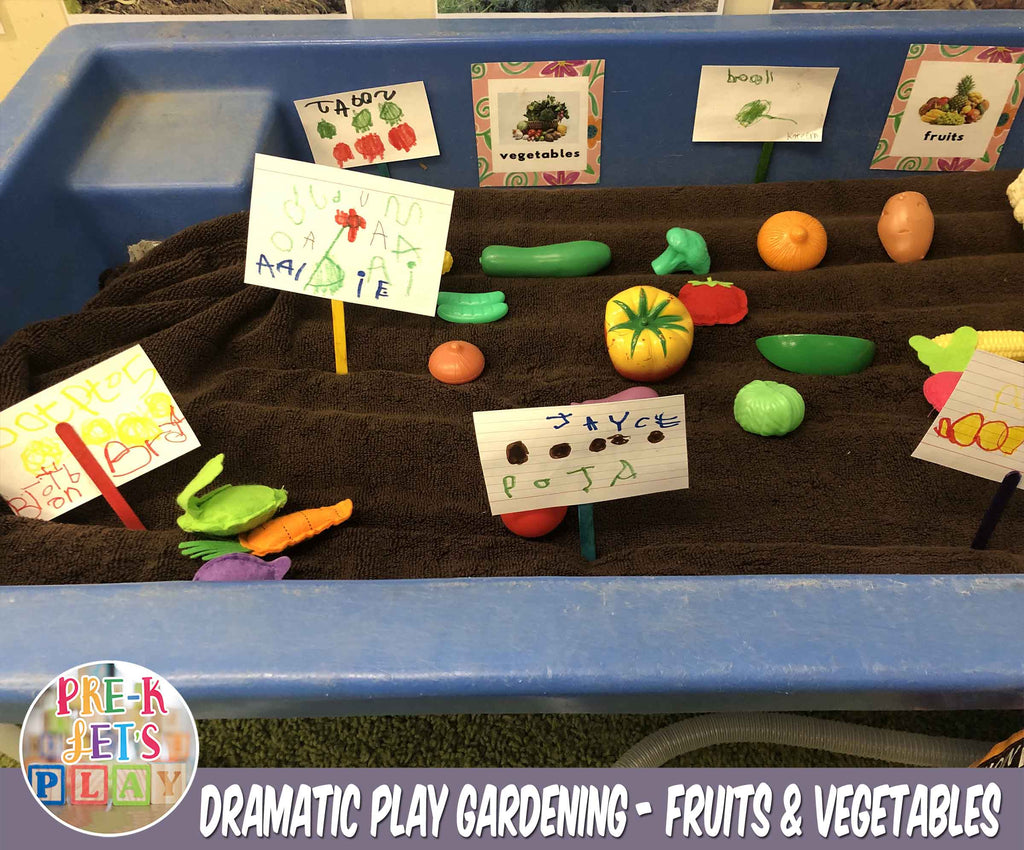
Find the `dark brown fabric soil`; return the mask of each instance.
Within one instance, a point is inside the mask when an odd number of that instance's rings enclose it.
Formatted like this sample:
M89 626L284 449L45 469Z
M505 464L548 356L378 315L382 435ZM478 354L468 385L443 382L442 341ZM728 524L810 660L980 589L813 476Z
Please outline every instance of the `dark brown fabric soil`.
M242 284L246 218L243 213L200 224L163 243L143 260L108 274L102 290L80 313L24 328L0 349L0 406L5 407L133 344L142 344L187 415L204 447L122 487L150 532L127 532L99 498L50 523L4 515L0 520L2 581L17 584L189 579L199 565L178 555L175 495L213 453L226 452L226 470L219 483L261 483L287 489L292 510L353 498L357 510L352 521L294 549L290 580L555 574L974 573L1024 572L1024 496L1013 500L985 553L967 549L996 485L910 457L934 416L920 389L928 372L905 342L914 333L937 335L965 324L984 330L1024 326L1024 237L1004 197L1012 171L843 182L628 190L465 190L457 192L449 246L456 261L442 288L468 291L505 290L511 312L499 324L468 326L359 306L347 307L351 375L334 375L328 301ZM686 393L692 488L596 506L599 560L590 565L579 557L575 511L552 536L535 542L514 537L488 512L470 419L474 410L554 404L606 396L629 386L610 366L602 337L603 304L616 292L642 282L676 291L691 274L657 279L648 267L672 225L694 228L707 238L716 278L735 282L748 292L752 313L739 325L697 329L692 357L680 373L656 387L663 394ZM613 248L613 265L599 276L579 279L487 279L476 260L487 243L540 244L573 239L602 239ZM787 374L766 363L753 345L757 337L782 331L863 335L879 344L873 367L846 378ZM756 253L755 234L766 216L790 208L820 216L829 234L829 254L817 270L787 275L767 270ZM926 261L896 266L884 254L874 228L885 200L897 190L923 190L936 213L935 241ZM732 419L736 390L752 379L782 380L802 392L808 409L805 424L785 439L764 439L743 432ZM458 337L480 345L488 366L477 382L453 388L428 375L425 362L435 345Z

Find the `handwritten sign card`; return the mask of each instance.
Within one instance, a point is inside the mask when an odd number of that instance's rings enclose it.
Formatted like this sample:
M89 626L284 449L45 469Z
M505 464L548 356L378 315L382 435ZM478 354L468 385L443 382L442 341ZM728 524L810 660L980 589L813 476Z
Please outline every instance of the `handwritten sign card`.
M426 91L422 81L319 96L294 102L316 163L344 168L435 156L440 155Z
M689 487L684 400L683 395L658 398L600 403L583 407L574 405L491 411L474 413L474 424L490 508L493 515L531 509L592 503L685 488Z
M51 520L101 494L54 431L56 424L70 422L102 468L118 486L132 480L201 446L198 440L142 347L135 346L0 412L0 493L17 516Z
M940 413L912 456L994 481L1000 481L1011 471L1024 471L1024 364L986 352L976 351Z
M255 161L244 278L245 283L429 316L435 313L454 194L450 190L258 154Z
M759 142L777 141L820 142L824 123L833 88L839 69L834 67L725 66L702 66L692 140L696 142L750 141Z

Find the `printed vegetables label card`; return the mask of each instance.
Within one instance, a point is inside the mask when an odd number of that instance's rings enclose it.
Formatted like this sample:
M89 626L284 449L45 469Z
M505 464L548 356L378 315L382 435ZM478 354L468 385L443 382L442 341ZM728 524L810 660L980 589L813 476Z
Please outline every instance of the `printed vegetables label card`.
M119 486L199 447L200 443L144 350L138 345L101 362L0 412L0 493L17 516L50 520L100 495L99 490L55 432L57 423L70 423L106 474Z
M471 66L474 114L477 144L479 185L484 186L559 186L599 183L605 66L604 59L524 62L478 63Z
M871 164L872 169L911 171L981 171L994 169L1019 106L1024 84L1024 47L964 46L937 44L912 44Z
M438 156L439 150L424 83L420 81L319 96L294 102L316 163L344 168L368 165L377 162L390 162Z
M839 69L834 67L725 66L702 66L692 140L698 142L743 141L761 142L777 141L820 142L831 95Z

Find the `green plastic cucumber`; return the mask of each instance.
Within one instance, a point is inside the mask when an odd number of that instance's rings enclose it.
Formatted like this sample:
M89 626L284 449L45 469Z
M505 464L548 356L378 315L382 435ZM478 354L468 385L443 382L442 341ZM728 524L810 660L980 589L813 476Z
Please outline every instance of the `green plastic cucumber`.
M583 240L528 248L496 245L487 246L482 253L480 259L483 271L490 276L503 277L572 277L592 275L608 266L611 261L611 249L603 242Z
M455 304L470 305L499 303L505 301L505 294L500 291L496 291L481 293L463 293L444 291L440 291L438 295L437 305L448 304Z
M462 324L479 324L493 322L502 318L508 313L508 305L502 302L469 304L461 303L439 304L437 310L437 316L448 322Z

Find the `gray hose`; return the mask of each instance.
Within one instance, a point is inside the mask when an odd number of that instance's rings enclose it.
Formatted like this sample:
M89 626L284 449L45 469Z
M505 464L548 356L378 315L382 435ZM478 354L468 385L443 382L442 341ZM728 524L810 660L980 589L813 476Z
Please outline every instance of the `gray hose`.
M722 743L764 743L808 748L909 765L937 767L965 767L983 757L991 748L992 744L971 740L940 737L882 729L796 715L768 713L730 713L698 716L667 726L645 738L620 757L613 767L659 767L679 755Z

